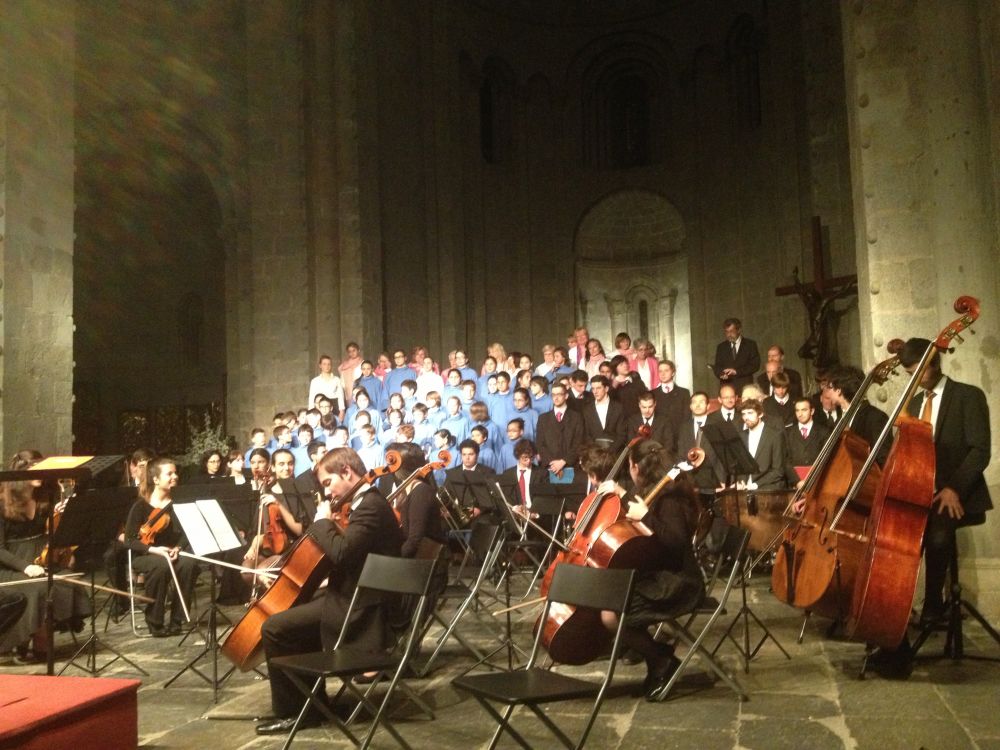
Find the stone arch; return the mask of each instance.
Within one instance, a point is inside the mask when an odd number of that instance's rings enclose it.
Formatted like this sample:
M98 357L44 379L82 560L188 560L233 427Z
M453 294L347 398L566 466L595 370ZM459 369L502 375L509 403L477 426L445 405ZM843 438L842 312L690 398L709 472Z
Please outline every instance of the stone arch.
M78 158L74 303L76 375L74 385L78 406L73 419L77 450L108 450L120 447L120 415L167 409L183 415L186 409L224 403L226 387L228 322L226 268L236 268L236 224L231 191L223 186L225 171L218 152L195 132L182 139L177 128L139 128L127 139L106 138L102 143L90 143ZM151 418L151 426L171 424L184 434L155 436L160 445L186 445L186 419ZM128 362L126 367L107 368L108 361ZM200 299L198 316L190 305L191 299ZM143 119L141 112L130 115L133 125ZM120 290L112 297L107 289Z
M567 107L568 133L580 133L580 153L582 162L587 166L599 168L626 168L662 162L668 154L672 104L677 98L677 72L680 68L668 43L656 35L639 32L626 32L607 35L589 43L579 51L568 69L566 91L579 91L579 99Z
M499 57L494 56L486 59L483 64L479 94L480 100L480 133L481 151L484 161L490 164L503 164L510 161L514 140L514 115L516 83L516 76L512 67Z
M677 208L663 196L648 190L624 189L605 196L587 209L578 223L575 235L577 321L603 342L612 340L619 331L626 331L634 338L644 334L653 342L660 356L667 356L677 363L679 382L690 384L692 375L688 269L685 222ZM645 331L641 330L641 317L646 319Z

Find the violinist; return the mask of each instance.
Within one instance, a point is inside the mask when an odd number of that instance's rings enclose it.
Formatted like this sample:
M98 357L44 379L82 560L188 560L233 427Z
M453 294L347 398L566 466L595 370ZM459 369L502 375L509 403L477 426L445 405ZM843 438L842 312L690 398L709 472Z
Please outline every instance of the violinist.
M316 476L329 499L320 504L308 534L316 540L334 566L324 594L311 601L275 614L265 621L261 633L267 658L331 649L337 640L368 553L399 556L403 538L398 522L385 498L372 486L361 482L366 472L358 454L350 448L340 447L329 451L316 466ZM269 669L273 712L277 720L258 725L255 731L261 735L284 734L290 730L302 705L302 697L282 670ZM375 599L369 606L356 610L345 643L355 647L375 651L389 644L388 612L384 602ZM342 505L349 507L350 524L342 530L333 522L333 515ZM310 712L301 725L310 726L319 723L319 715Z
M637 573L634 591L622 635L623 645L642 655L648 670L642 687L648 700L653 700L656 693L664 687L680 664L671 645L654 640L648 629L669 617L692 611L699 605L704 595L703 578L693 552L692 540L699 513L695 492L689 482L682 478L670 484L647 506L637 498L653 488L666 472L666 449L654 440L644 440L629 449L629 473L635 486L635 495L631 495L611 480L598 487L599 495L611 492L628 501L627 520L647 526L658 543L658 559L647 569ZM605 626L612 631L617 627L617 616L606 611L602 616Z
M295 484L295 456L287 448L278 448L272 458L274 466L258 475L262 465L254 463L254 455L249 459L254 472L254 480L260 493L260 508L261 528L256 530L244 555L244 560L249 563L284 552L286 546L300 537L312 520L313 505L300 494ZM270 507L276 508L277 513L271 514ZM269 527L269 520L272 526L277 523L276 529Z
M178 482L177 466L172 459L161 457L150 462L147 468L150 490L148 495L139 499L133 506L126 521L125 544L132 552L132 566L134 571L145 574L145 594L154 600L145 607L145 620L151 636L164 637L179 633L184 619L184 606L178 596L189 602L193 593L198 573L196 561L178 554L187 546L186 538L173 511L171 492ZM165 620L168 597L171 601L169 622ZM174 574L180 587L179 593L173 584Z
M16 650L16 658L24 662L44 661L49 647L44 626L46 589L45 569L38 558L47 543L46 523L51 505L58 500L58 489L55 483L36 481L4 482L0 486L0 582L33 579L38 579L38 583L18 586L17 594L24 596L23 614L9 625L6 635L0 635L0 654ZM55 629L63 631L71 629L78 633L91 609L84 589L64 585L53 588ZM9 463L10 470L28 469L43 457L34 450L24 450L17 453Z

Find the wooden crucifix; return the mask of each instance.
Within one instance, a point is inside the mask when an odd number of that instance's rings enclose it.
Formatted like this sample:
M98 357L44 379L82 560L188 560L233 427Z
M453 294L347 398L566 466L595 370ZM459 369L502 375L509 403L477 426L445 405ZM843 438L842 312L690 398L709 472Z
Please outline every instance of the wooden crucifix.
M812 221L813 283L805 283L800 280L798 266L793 271L794 284L775 289L776 296L799 295L806 307L809 319L810 335L797 352L801 358L812 361L815 369L825 369L840 363L837 336L840 318L850 309L837 310L834 304L837 300L858 295L857 275L842 276L827 278L823 252L822 225L819 216L813 216Z

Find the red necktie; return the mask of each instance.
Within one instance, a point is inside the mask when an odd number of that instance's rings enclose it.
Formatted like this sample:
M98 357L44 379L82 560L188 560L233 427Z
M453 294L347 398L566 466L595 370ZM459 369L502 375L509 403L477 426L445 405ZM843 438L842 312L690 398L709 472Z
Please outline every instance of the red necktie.
M801 433L803 438L806 439L808 438L808 430L805 426L801 427Z
M564 412L557 412L556 414L557 422L561 422L562 421L563 413Z
M526 488L524 475L526 470L520 469L519 472L518 484L521 496L522 503L526 502Z

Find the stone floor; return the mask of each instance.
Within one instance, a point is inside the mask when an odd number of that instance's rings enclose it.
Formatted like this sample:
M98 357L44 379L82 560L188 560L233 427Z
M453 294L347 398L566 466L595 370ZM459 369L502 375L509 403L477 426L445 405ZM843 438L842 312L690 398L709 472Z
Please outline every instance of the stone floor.
M944 636L934 635L921 653L912 677L903 683L874 676L858 680L863 649L859 644L824 639L824 621L809 622L802 644L796 642L802 616L772 598L765 578L757 577L747 587L752 608L790 655L787 660L773 641L766 641L745 674L738 651L728 641L719 652L751 697L743 704L723 682L710 679L696 659L671 700L649 705L637 693L645 669L621 665L587 745L604 748L811 748L904 748L1000 750L1000 663L967 658L960 663L940 658ZM126 621L111 626L100 636L150 673L143 677L119 660L104 674L142 677L139 695L140 745L151 748L277 748L282 740L255 736L253 719L269 712L268 683L250 674L235 673L220 689L215 703L210 685L188 671L167 688L164 683L200 651L205 641L196 633L179 645L179 639L135 639ZM456 648L446 653L431 676L411 683L434 708L437 719L429 721L404 702L399 708L395 725L414 748L462 749L485 746L493 726L476 702L451 688L451 680L473 663ZM463 632L483 648L495 643L498 624L486 611L468 617ZM972 621L965 622L967 655L1000 658L1000 648ZM350 747L350 743L324 729L304 730L295 741L298 747ZM558 746L528 714L515 723L536 748ZM571 702L551 711L572 732L580 727L588 706ZM528 649L533 615L526 611L514 621L515 641ZM57 671L73 652L71 640L61 635ZM716 627L715 642L735 613L735 604ZM376 747L395 747L390 736L381 731L376 738ZM4 665L0 669L24 673L41 672L39 668ZM603 663L574 671L597 675ZM240 607L225 608L230 617L240 617ZM98 653L98 665L107 662L108 652ZM200 663L211 675L211 660ZM500 747L516 746L508 737ZM82 672L70 666L69 675ZM228 667L220 656L220 669ZM754 643L761 631L753 630Z

